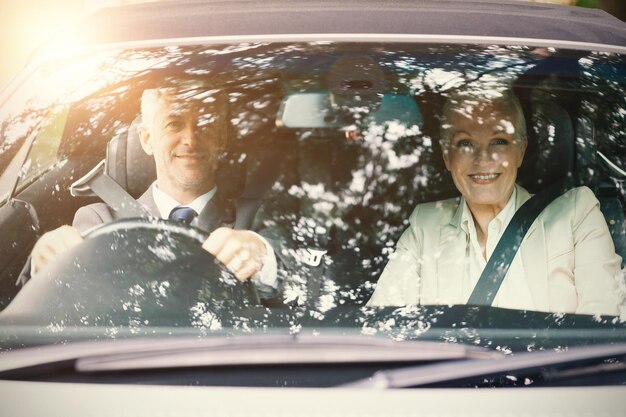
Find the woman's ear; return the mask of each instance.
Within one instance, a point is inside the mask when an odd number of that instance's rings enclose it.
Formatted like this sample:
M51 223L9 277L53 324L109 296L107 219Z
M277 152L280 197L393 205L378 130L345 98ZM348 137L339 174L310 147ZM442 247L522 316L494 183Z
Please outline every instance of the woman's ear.
M523 162L528 142L527 138L524 138L520 144L520 157L518 162L517 167L520 168Z
M153 155L153 148L151 142L152 136L148 129L145 126L142 125L138 126L138 132L141 145L145 153L149 155Z
M450 170L449 152L446 145L442 145L442 156L447 170L450 171Z

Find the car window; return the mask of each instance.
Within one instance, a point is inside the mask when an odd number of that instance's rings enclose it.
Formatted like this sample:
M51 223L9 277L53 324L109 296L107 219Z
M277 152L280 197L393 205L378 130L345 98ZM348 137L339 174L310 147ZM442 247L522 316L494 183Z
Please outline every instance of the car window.
M39 100L37 122L21 123L6 116L0 150L3 172L0 195L20 171L16 198L28 199L45 231L70 222L76 208L100 201L95 192L68 189L108 156L117 158L103 169L137 199L155 180L154 161L142 154L137 137L142 93L172 79L202 84L203 99L219 95L227 102L226 142L216 183L232 204L231 226L255 231L270 242L277 258L281 295L262 306L220 302L218 295L247 298L229 287L232 277L218 290L209 286L211 271L199 271L195 266L205 254L192 250L199 236L129 222L107 229L111 235L90 238L81 258L66 259L67 270L54 272L58 284L26 285L15 300L43 300L30 309L4 312L15 323L36 324L62 335L70 328L90 329L102 336L142 334L150 327L163 338L172 327L192 333L272 327L296 331L305 322L331 320L333 326L352 328L364 334L385 334L397 339L427 338L465 341L494 348L493 341L454 331L467 326L466 316L450 318L459 325L449 333L433 330L449 305L465 305L467 283L451 272L442 274L440 283L458 281L459 292L441 299L448 287L425 284L420 308L409 305L367 306L387 265L403 250L398 241L420 218L419 208L450 215L448 221L432 225L437 231L409 237L436 248L426 255L413 255L423 274L450 270L469 275L473 267L463 255L479 246L445 246L461 228L448 229L461 196L459 184L445 163L446 107L461 92L471 97L458 112L470 114L479 106L478 98L491 100L510 93L520 102L527 142L515 181L531 195L559 182L567 190L585 186L598 202L614 254L608 262L621 263L624 254L625 161L624 58L621 54L527 46L389 43L295 42L115 49L36 73L35 85L58 84ZM515 310L513 328L529 329L523 318L544 313L532 325L576 315L576 306L532 299L535 290L528 284L525 297L535 303L535 309L493 307L498 318ZM562 260L575 250L571 239L549 245L536 261L512 266L518 277L532 276L536 263ZM577 300L574 276L564 273L551 285L563 287L570 300ZM615 314L596 314L597 326L616 325ZM564 207L550 219L569 231ZM23 165L17 168L9 161L19 161L30 137L34 140ZM18 110L32 102L15 100L13 115L30 118ZM493 172L471 171L478 181L488 181ZM502 138L498 136L486 156L500 152ZM464 142L457 146L460 153L482 146ZM269 325L263 314L286 314ZM28 253L24 251L10 260L24 265ZM614 276L616 289L623 288L623 276ZM507 346L523 344L511 336ZM503 285L510 295L519 287ZM19 135L10 132L31 124ZM10 222L0 217L0 230ZM137 149L119 148L133 142ZM621 264L614 271L623 275Z

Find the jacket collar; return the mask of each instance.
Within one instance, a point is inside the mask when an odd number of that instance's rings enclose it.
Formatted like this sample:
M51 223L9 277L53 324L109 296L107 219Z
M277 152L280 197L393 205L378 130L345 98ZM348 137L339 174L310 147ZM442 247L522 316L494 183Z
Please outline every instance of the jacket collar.
M460 229L462 220L463 208L465 204L465 200L462 196L458 199L458 203L454 214L450 220L449 225L457 229ZM520 185L516 184L515 187L515 211L517 211L521 206L524 203L531 197L530 193ZM532 230L532 226L529 232Z
M438 264L438 273L439 279L438 294L442 299L451 300L455 303L464 303L468 300L463 299L461 288L458 281L458 277L462 276L464 264L457 261L464 258L466 243L465 239L459 239L458 235L461 231L462 205L463 199L459 198L455 212L447 226L441 229L439 252L447 255L439 257ZM519 255L522 259L528 283L536 308L541 311L548 311L549 305L546 270L547 270L547 263L545 247L545 233L541 215L533 222L522 242L530 240L519 248ZM532 196L522 186L516 185L516 200L515 204L516 210Z
M228 226L232 227L235 221L235 217L234 210L230 201L224 198L218 191L208 203L198 216L196 227L210 233L218 227L224 226ZM138 198L138 202L142 203L146 207L150 214L156 218L161 218L160 212L154 200L152 187L149 187L147 191Z

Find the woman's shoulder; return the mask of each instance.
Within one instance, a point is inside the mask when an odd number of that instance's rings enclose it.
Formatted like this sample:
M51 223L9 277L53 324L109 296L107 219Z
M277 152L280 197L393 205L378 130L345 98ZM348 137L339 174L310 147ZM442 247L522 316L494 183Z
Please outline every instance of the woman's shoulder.
M570 206L574 208L582 206L592 206L598 204L598 201L593 192L589 187L585 186L580 186L571 189L565 192L560 196L555 199L554 203L562 204Z
M550 218L555 216L560 217L579 217L583 216L595 207L599 206L599 202L590 188L586 186L580 186L571 189L565 192L554 200L544 211L543 216L545 218Z
M452 218L455 214L459 206L461 198L459 197L417 204L410 216L410 223L415 226L428 226L445 224L449 223Z

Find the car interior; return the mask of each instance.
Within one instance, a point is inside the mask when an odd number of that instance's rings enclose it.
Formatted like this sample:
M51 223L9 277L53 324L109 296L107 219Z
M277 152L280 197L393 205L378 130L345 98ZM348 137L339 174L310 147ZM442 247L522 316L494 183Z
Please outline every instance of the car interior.
M401 233L415 204L459 195L444 167L438 142L439 116L446 95L436 91L426 91L416 95L385 94L378 110L363 120L342 121L334 114L320 112L334 96L332 90L297 96L285 94L274 84L254 94L272 97L266 110L249 113L239 108L237 117L249 116L261 121L246 135L232 123L228 151L222 158L218 183L236 202L235 227L261 231L282 228L277 245L326 251L325 261L318 265L295 264L297 256L276 252L287 269L309 278L303 285L309 303L318 303L320 299L334 297L332 303L364 305L372 292L390 251ZM73 214L79 207L100 200L95 193L84 186L84 177L105 158L104 166L98 173L110 177L134 198L140 196L156 178L153 160L142 151L137 134L140 82L133 88L115 88L73 104L69 110L58 151L58 161L38 177L19 185L7 203L0 207L0 234L14 244L0 247L0 308L5 307L20 289L16 281L38 236L62 224L71 224ZM533 193L560 181L564 188L585 184L592 188L599 199L618 253L626 260L625 196L620 187L626 179L596 157L593 122L581 109L580 98L575 92L557 88L569 81L550 71L537 66L533 72L521 75L513 86L525 112L529 144L524 162L518 174L519 183ZM419 127L416 131L390 140L391 122L398 122L397 109L405 109L399 124ZM392 168L385 153L391 149L397 155L414 155L418 149L418 162ZM362 88L364 80L346 75L339 83L346 90ZM371 125L383 126L382 141L373 146L368 137ZM105 111L94 117L94 108L106 102Z

